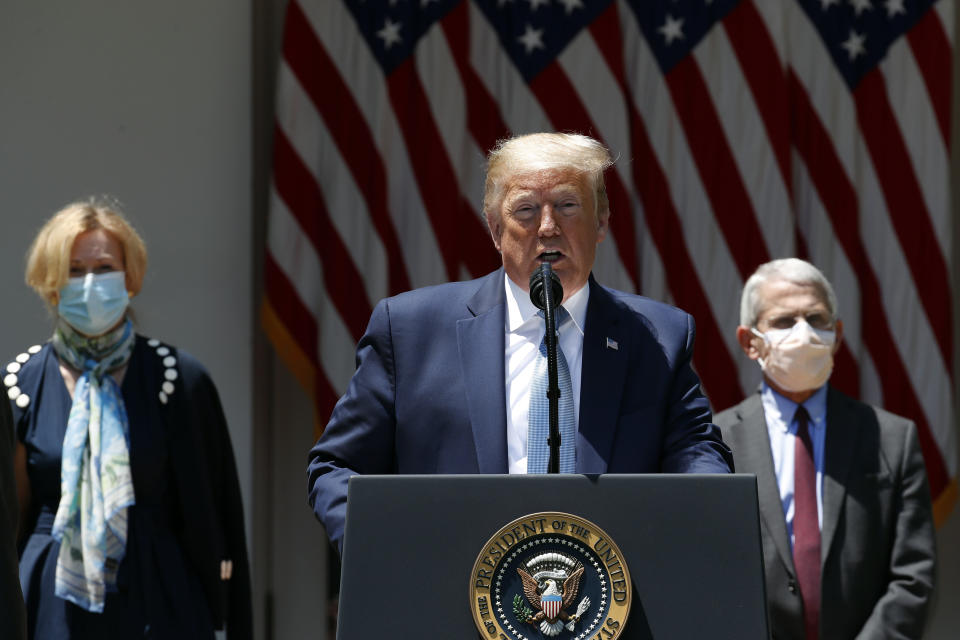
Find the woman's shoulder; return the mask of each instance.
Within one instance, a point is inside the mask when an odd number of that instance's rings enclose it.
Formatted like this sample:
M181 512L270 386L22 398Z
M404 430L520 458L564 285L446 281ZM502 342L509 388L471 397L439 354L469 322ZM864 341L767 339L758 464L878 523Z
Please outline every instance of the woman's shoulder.
M37 388L41 382L44 369L44 363L53 351L48 341L44 344L34 344L8 361L4 363L2 370L3 388L12 405L21 410L25 410L37 394Z
M197 358L185 350L158 338L137 334L137 348L143 349L151 359L155 360L167 368L174 368L184 373L191 374L206 374L206 368Z
M160 394L160 399L165 405L170 396L180 390L195 392L199 384L205 384L209 382L209 375L203 364L188 352L162 340L138 334L136 348L143 353L144 361L149 366L156 370L162 380Z

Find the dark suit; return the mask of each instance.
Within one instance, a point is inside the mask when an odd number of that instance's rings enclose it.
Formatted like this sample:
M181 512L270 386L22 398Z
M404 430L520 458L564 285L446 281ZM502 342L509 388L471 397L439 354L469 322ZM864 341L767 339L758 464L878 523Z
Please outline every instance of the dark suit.
M9 402L5 398L0 401L0 638L13 640L26 637L26 616L21 591L18 572L18 559L15 540L16 540L18 513L19 509L13 468L15 436Z
M912 422L850 398L828 388L823 482L821 548L821 637L833 639L855 638L921 638L934 582L935 543L930 494L917 433ZM772 457L760 392L715 417L734 454L737 471L757 475L770 625L774 639L804 639L802 606Z
M505 295L502 269L477 280L419 289L379 302L357 350L357 371L336 407L324 434L311 451L307 482L311 504L334 544L342 545L348 477L356 473L507 473L505 375ZM729 472L730 451L721 441L696 376L690 366L694 337L692 317L668 305L601 287L591 278L583 347L581 397L576 467L577 473L638 472Z

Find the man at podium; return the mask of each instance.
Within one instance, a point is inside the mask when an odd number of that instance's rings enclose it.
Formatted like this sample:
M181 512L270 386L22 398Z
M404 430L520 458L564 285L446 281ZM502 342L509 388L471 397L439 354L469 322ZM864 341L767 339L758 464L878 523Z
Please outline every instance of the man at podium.
M357 349L358 367L322 436L309 453L308 478L309 501L333 543L342 550L348 479L354 474L415 473L543 473L548 470L545 332L544 323L529 295L531 274L546 261L562 283L562 306L556 309L560 473L730 473L732 453L722 441L691 365L695 331L692 316L668 305L601 286L591 274L597 246L607 234L610 215L603 172L613 164L608 150L596 140L576 134L540 133L503 140L488 156L483 209L493 242L502 258L502 268L482 278L415 290L379 302Z

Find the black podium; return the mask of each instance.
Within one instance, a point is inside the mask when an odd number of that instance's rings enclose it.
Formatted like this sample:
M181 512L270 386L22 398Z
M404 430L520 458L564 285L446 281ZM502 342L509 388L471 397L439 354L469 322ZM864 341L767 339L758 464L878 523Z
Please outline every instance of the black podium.
M469 593L472 567L491 536L508 523L527 514L546 511L571 513L597 524L620 548L632 578L632 607L620 639L694 640L713 639L747 640L768 638L755 475L530 475L357 476L350 479L337 638L341 640L443 638L466 640L481 637L472 618Z

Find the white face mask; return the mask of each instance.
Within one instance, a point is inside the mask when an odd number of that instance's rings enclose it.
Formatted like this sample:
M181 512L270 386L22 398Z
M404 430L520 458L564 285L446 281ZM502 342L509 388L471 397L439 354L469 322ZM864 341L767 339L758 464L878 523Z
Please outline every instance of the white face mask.
M833 363L833 348L836 338L835 330L815 330L802 318L792 328L769 330L764 334L751 327L752 332L763 339L768 348L767 357L758 359L762 371L780 388L789 392L800 392L819 388L826 382L832 373Z

